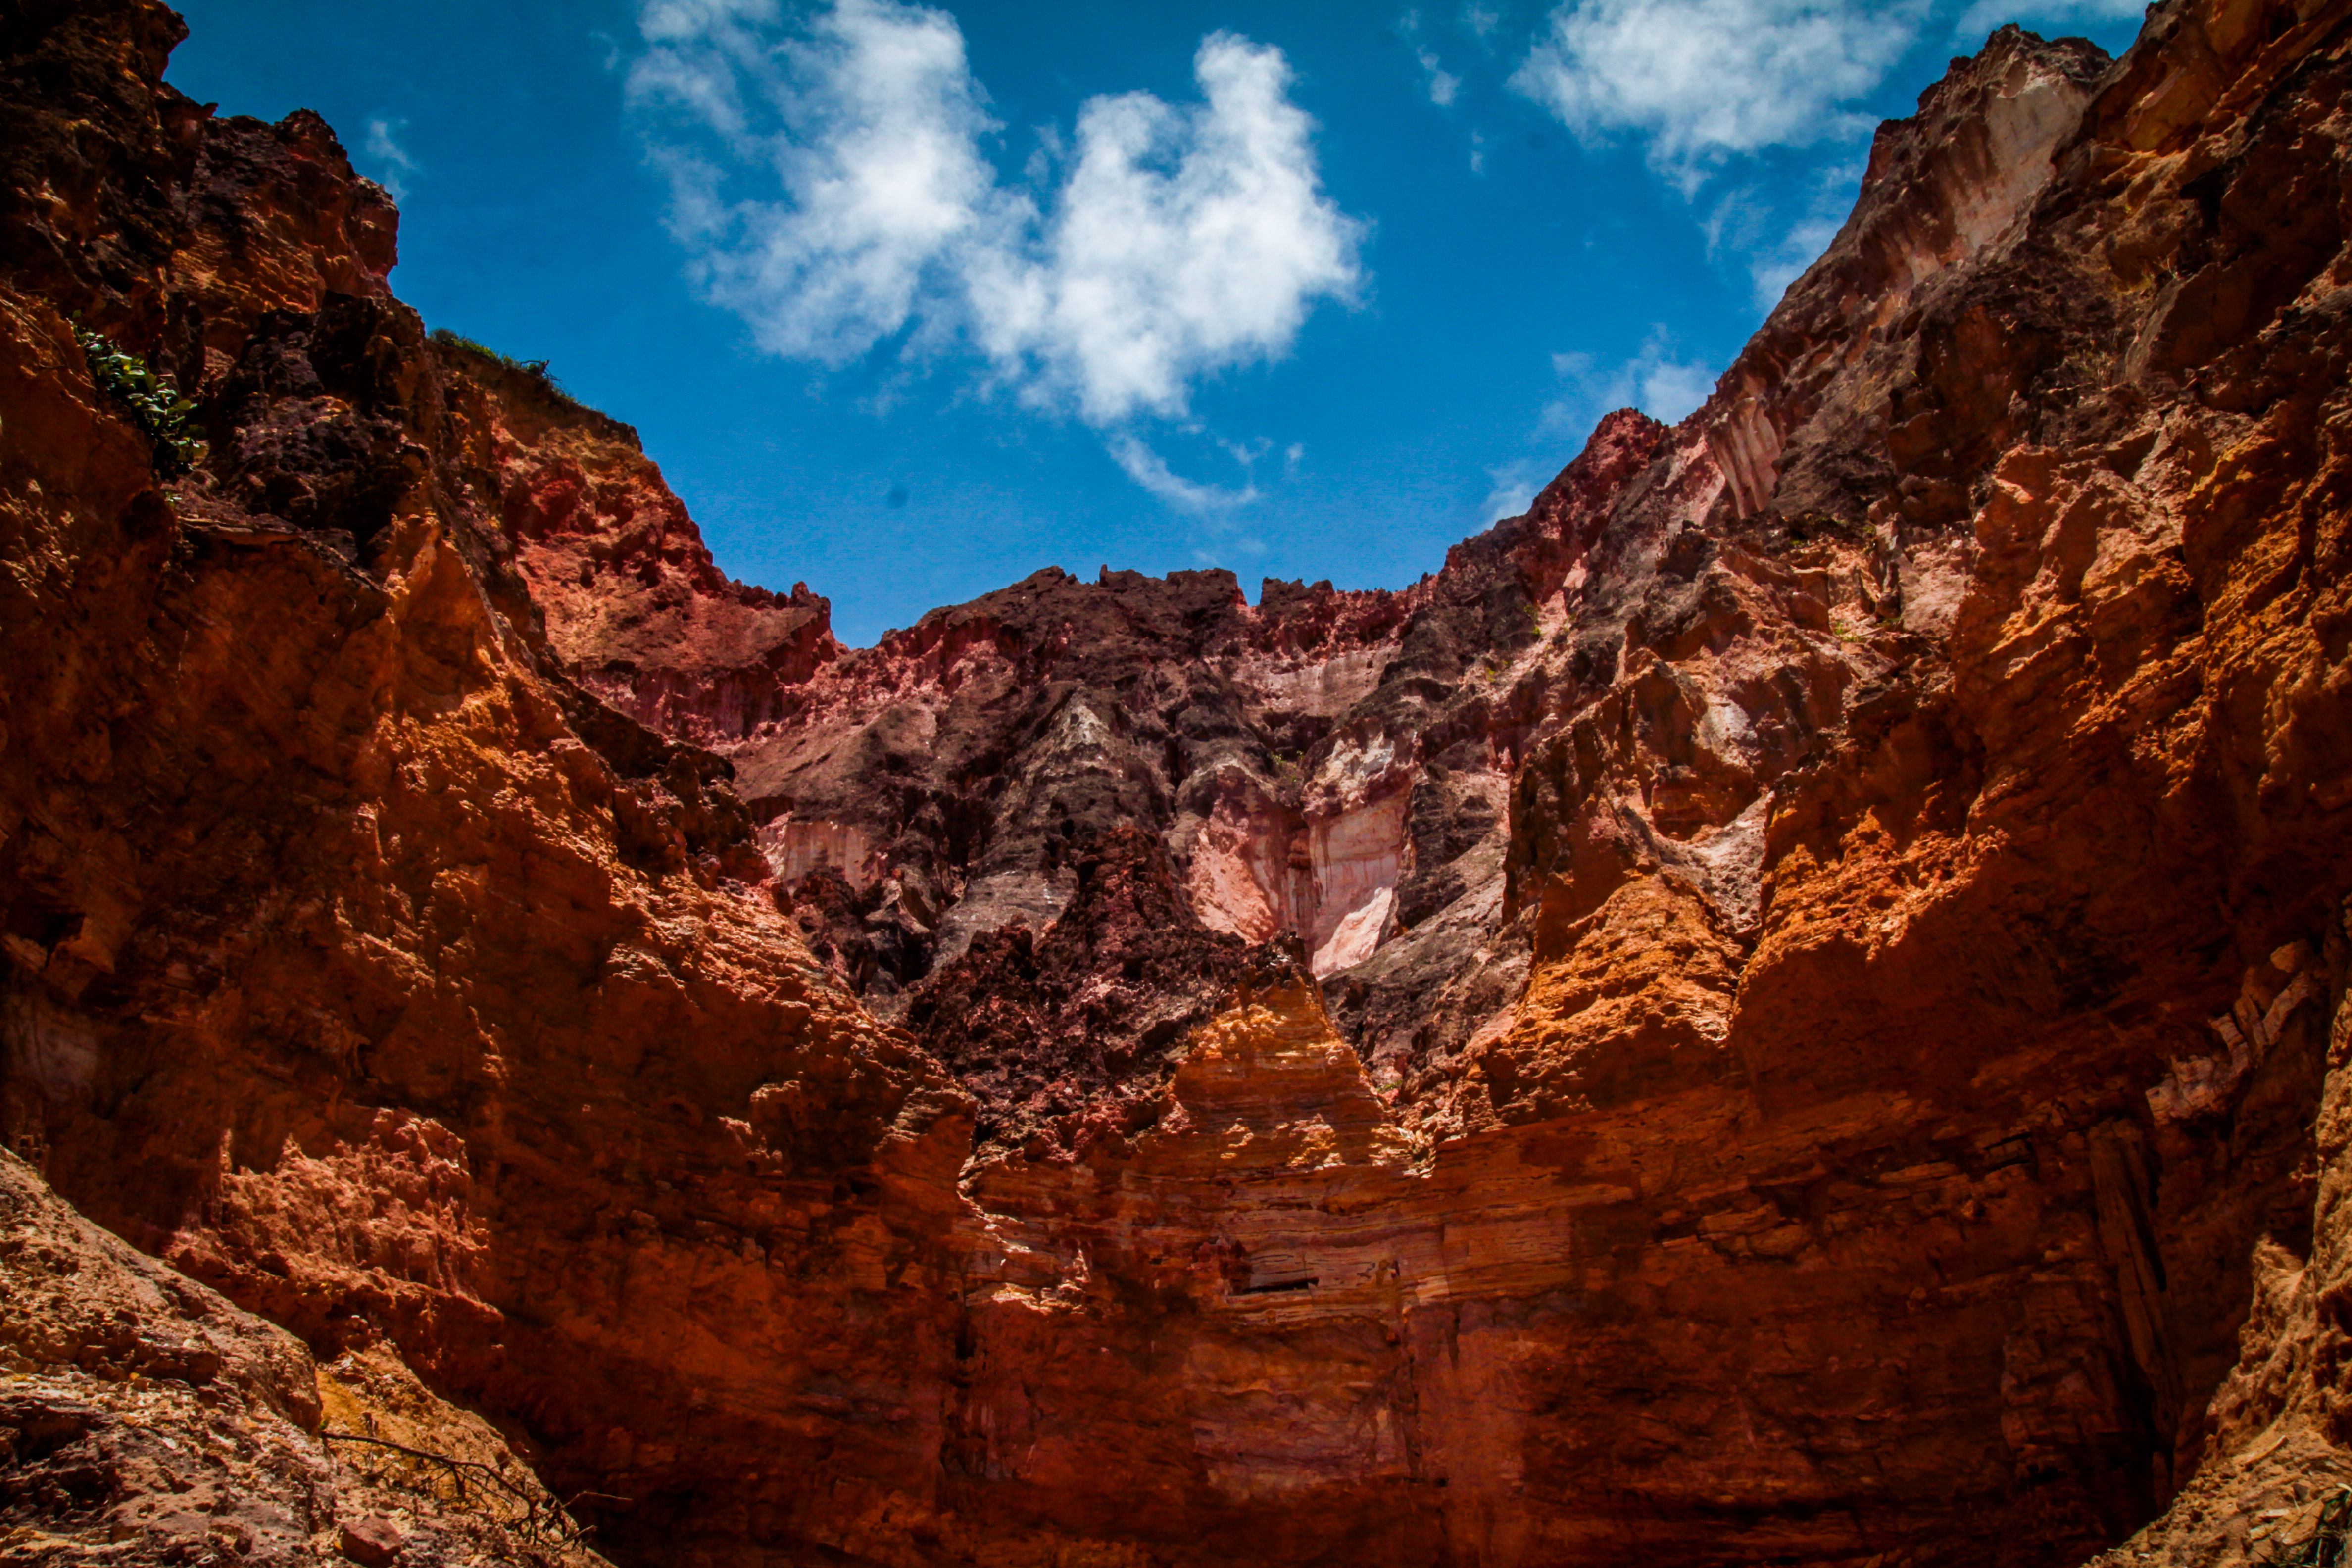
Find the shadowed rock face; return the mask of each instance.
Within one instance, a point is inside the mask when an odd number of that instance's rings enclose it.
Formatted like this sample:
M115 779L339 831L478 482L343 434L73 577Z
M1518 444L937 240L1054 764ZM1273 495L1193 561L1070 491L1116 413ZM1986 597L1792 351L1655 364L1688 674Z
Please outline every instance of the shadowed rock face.
M141 1311L205 1286L299 1335L314 1365L447 1443L494 1442L477 1408L632 1562L2055 1563L2236 1561L2316 1529L2320 1481L2350 1473L2344 1149L2352 826L2346 379L2347 4L2174 0L2123 60L2005 28L1879 134L1854 216L1687 421L1613 414L1538 500L1398 594L1052 570L855 651L835 643L822 599L728 582L630 433L530 374L427 335L387 289L395 216L315 117L217 121L159 83L177 19L117 0L0 18L0 1132L80 1212L153 1255ZM171 488L71 337L68 313L155 362L197 399L208 455ZM278 1346L254 1394L310 1490L280 1510L324 1542L331 1489ZM117 1495L70 1516L0 1489L8 1525L89 1531L141 1501L146 1459L121 1447ZM77 1307L39 1353L56 1365L124 1367L117 1329ZM219 1414L172 1394L140 1417L194 1436Z
M98 1229L52 1194L24 1162L0 1150L0 1525L12 1563L152 1565L238 1562L277 1568L346 1560L362 1563L503 1561L541 1568L602 1568L605 1561L579 1541L577 1527L490 1425L435 1397L385 1349L353 1350L320 1365L297 1339Z

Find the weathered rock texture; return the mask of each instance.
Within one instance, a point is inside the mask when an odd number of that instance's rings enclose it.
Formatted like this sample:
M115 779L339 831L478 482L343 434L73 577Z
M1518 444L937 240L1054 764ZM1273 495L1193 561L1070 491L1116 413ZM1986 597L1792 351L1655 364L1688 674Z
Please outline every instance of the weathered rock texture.
M2343 1258L2352 772L2347 356L2352 356L2352 0L2170 0L2124 60L2005 28L1880 133L1853 217L1687 421L1614 414L1539 500L1400 594L1269 583L1253 607L1228 574L1038 575L853 652L831 637L823 600L729 583L631 434L530 373L426 334L388 291L394 216L315 118L216 120L158 83L177 22L157 5L112 0L0 20L1 1131L83 1214L299 1336L345 1379L478 1410L633 1563L2063 1564L2111 1547L2204 1563L2302 1539L2352 1458L2352 1287ZM168 491L68 331L68 313L153 359L199 398L210 455Z
M0 237L0 634L7 664L0 813L8 1139L92 1219L301 1335L322 1359L380 1336L445 1395L545 1433L550 1477L636 1500L618 1528L659 1540L670 1500L709 1496L740 1521L763 1495L803 1496L826 1463L883 1497L922 1478L935 1447L918 1420L942 1325L936 1284L969 1125L953 1083L827 980L753 878L765 874L719 759L659 740L570 683L542 636L484 479L496 459L482 386L442 367L414 315L384 292L393 214L315 118L215 121L155 82L179 24L158 5L121 5L11 12L0 100L10 185ZM212 458L168 497L152 478L146 442L92 384L66 311L158 361L202 396ZM898 1369L877 1381L849 1370L879 1351ZM531 417L530 388L498 405L517 425Z
M355 1350L320 1366L299 1341L96 1228L54 1195L24 1162L0 1152L0 1563L33 1565L252 1563L268 1568L345 1558L369 1565L517 1563L541 1568L589 1568L604 1561L579 1542L573 1522L492 1427L436 1398L380 1346Z

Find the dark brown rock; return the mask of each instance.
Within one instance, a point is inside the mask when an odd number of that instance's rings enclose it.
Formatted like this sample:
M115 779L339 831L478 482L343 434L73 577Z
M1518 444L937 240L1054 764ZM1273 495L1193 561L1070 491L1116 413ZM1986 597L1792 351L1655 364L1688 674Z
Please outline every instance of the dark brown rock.
M904 1020L919 1043L976 1096L982 1139L1033 1143L1037 1152L1080 1146L1089 1131L1131 1131L1157 1118L1162 1084L1188 1051L1192 1031L1213 1015L1251 967L1247 943L1203 927L1179 889L1159 841L1130 825L1110 829L1076 866L1076 886L1068 907L1039 935L1022 923L981 935L919 992Z

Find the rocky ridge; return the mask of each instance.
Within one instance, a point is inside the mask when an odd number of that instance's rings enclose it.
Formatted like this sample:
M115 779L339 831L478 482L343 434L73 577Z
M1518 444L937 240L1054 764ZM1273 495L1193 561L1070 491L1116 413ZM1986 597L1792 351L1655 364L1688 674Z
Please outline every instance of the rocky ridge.
M159 81L179 24L158 5L31 10L0 24L0 633L13 654L0 752L0 1131L85 1215L302 1339L321 1379L366 1383L535 1465L621 1562L1367 1563L2069 1563L2126 1542L2116 1561L2234 1562L2308 1537L2345 1473L2341 1075L2348 1033L2346 330L2347 5L2171 0L2123 60L2005 28L1879 134L1854 216L1688 421L1615 415L1538 500L1398 594L1050 571L854 651L831 638L822 600L728 583L630 433L515 366L428 335L387 289L395 216L315 119L220 121ZM169 488L67 330L70 311L194 394L210 453ZM2 1554L83 1517L14 1493ZM173 1392L164 1428L214 1419Z

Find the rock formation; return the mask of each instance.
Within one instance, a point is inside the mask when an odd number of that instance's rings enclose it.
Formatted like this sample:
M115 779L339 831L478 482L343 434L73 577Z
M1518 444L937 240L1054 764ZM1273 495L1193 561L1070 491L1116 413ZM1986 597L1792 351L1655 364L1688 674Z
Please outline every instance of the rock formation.
M2310 1538L2352 1467L2352 1078L2351 456L2352 0L2166 0L2124 58L2005 28L1879 132L1853 216L1688 420L1613 414L1538 500L1401 593L1055 569L850 651L817 598L729 582L633 436L533 371L426 331L389 290L396 215L315 116L222 120L160 81L180 23L153 0L19 6L0 34L0 1122L14 1230L0 1266L58 1310L0 1309L9 1354L0 1561L176 1561L174 1551L463 1561L511 1524L320 1441L320 1401L565 1499L622 1563L1983 1563L2233 1562ZM205 448L186 474L75 334L78 322L187 392ZM207 1458L178 1479L242 1502L199 1530L163 1500L163 1437Z
M0 1550L11 1564L242 1562L268 1568L343 1559L364 1564L495 1560L548 1568L586 1568L604 1561L577 1542L578 1527L491 1426L436 1398L384 1347L353 1350L321 1366L297 1339L99 1230L51 1194L24 1162L0 1150Z

